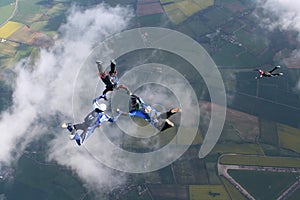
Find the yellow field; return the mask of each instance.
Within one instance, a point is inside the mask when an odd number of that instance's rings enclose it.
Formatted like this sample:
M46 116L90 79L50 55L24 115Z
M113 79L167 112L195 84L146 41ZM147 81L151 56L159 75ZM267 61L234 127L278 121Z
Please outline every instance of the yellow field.
M182 12L187 16L191 16L192 15L201 9L200 8L198 5L191 1L184 1L179 3L177 4L179 5L177 5Z
M194 2L201 8L199 9L204 9L210 6L214 5L214 0L193 0L193 2Z
M209 200L229 200L230 198L223 185L190 185L189 188L190 200L204 200L202 199Z
M279 146L285 148L290 149L297 152L298 153L300 153L300 129L295 128L282 124L277 124L278 135L279 139Z
M13 33L23 26L25 25L16 22L10 21L5 24L5 25L0 28L0 38L5 38L5 39L12 35Z
M278 157L258 156L253 156L247 155L249 156L243 155L225 155L220 159L220 163L223 164L243 165L260 166L279 167L291 167L300 168L300 159L288 157Z
M167 12L167 14L170 19L174 24L178 24L183 21L187 18L181 10L177 8L178 9L174 9Z
M172 1L168 0L163 0L159 1L163 4L166 3L171 3L169 4L163 5L163 7L166 13L169 17L172 22L176 24L178 24L197 12L206 8L210 6L214 5L214 0L181 0L183 1L175 0Z
M178 6L178 4L176 3L171 3L173 4L168 4L164 6L163 6L165 11L168 12L172 11L173 10L179 9Z

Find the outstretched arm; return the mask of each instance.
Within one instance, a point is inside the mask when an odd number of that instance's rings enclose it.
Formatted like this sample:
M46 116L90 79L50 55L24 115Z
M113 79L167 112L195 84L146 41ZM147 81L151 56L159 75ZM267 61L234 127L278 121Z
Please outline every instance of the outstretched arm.
M121 111L117 113L119 114L112 118L111 117L107 115L108 119L109 117L108 121L112 123L118 120L118 119L122 113Z
M122 89L126 90L126 92L128 95L132 95L132 94L128 87L124 85L118 85L117 89L121 88Z
M129 113L127 112L122 111L118 108L117 107L116 111L118 114L123 115L129 115Z

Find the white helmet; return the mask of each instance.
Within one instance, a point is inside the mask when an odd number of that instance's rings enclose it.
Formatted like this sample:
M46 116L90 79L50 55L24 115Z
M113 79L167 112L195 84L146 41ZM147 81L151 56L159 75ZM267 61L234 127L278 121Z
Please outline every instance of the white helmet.
M94 104L94 110L97 109L98 109L102 111L106 111L106 105L104 103L98 104L100 103L96 102Z
M98 109L102 111L105 111L107 106L105 106L107 105L103 103L99 104L98 103L97 101L95 104L94 102L94 109Z

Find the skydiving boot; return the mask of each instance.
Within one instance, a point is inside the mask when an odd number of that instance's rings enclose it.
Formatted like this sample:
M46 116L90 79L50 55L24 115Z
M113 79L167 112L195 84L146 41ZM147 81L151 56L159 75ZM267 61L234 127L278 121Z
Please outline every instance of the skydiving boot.
M164 125L163 123L163 127L159 130L162 131L163 131L169 128L174 127L174 123L172 122L168 119L166 119Z
M63 128L69 129L67 130L70 132L70 136L69 136L71 140L73 140L75 136L76 132L76 128L71 124L73 123L64 123L60 126Z
M172 127L174 127L174 123L172 122L168 119L165 120L167 124L168 124Z
M116 62L113 58L111 61L110 59L111 65L114 65L115 67L116 63Z
M98 60L96 60L96 64L98 65L102 65L104 63L102 61Z
M102 61L98 60L96 60L97 67L99 72L99 75L104 76L105 74L105 72L102 65L104 63Z
M71 132L73 131L73 128L72 123L66 123L66 122L62 124L61 127L64 128L68 129L70 133Z

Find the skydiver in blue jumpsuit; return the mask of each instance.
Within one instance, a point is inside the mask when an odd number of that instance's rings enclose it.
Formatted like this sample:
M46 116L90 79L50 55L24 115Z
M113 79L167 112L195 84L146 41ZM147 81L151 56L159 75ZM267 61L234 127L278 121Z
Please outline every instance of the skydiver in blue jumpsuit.
M75 140L76 142L79 146L93 133L96 128L101 126L100 125L101 123L107 121L112 123L115 122L122 113L120 111L118 115L113 118L112 119L109 115L105 114L106 106L104 103L100 104L96 101L95 100L93 104L94 110L92 111L85 117L84 122L77 124L73 125L70 123L64 123L61 128L66 128L71 132L70 137L71 140ZM84 131L79 135L77 131L79 130L80 130Z
M123 112L118 109L117 108L117 112L122 113L120 114L131 116L129 117L137 116L135 117L140 117L144 119L150 123L150 124L156 128L161 131L163 131L174 126L174 123L168 119L170 117L176 113L180 112L180 108L175 108L171 109L167 112L163 113L159 112L153 107L148 104L147 104L139 97L135 95L131 95L131 102L130 109L129 113ZM162 118L163 122L160 122Z

